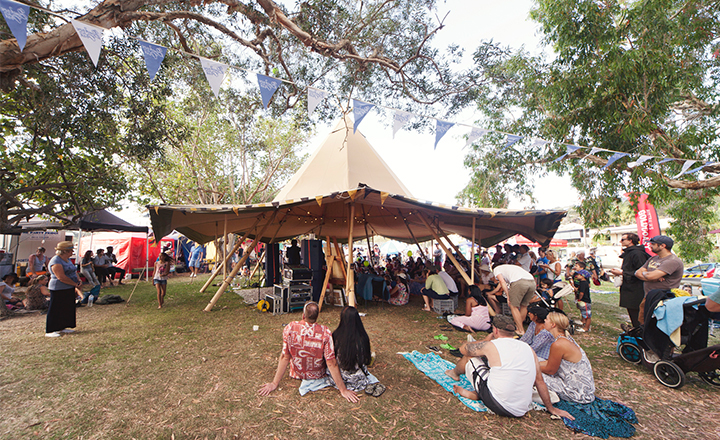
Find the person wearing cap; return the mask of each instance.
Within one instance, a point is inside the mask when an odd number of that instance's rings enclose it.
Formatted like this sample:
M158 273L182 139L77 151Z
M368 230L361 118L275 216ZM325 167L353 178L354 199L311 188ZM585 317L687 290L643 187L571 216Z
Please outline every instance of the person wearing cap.
M547 360L549 356L551 346L555 339L545 328L545 320L550 310L535 303L528 306L528 316L531 321L526 332L520 339L523 342L527 343L533 350L536 354L539 360Z
M663 235L658 235L651 238L649 243L652 252L656 254L647 260L643 266L635 272L635 276L644 282L643 287L645 298L650 291L655 289L670 290L679 287L683 277L684 267L681 259L671 252L674 242L670 237ZM640 306L639 323L644 324L644 298Z
M64 241L56 245L56 254L48 264L50 271L50 281L48 286L50 293L50 301L47 314L46 325L46 337L58 337L65 333L73 333L76 326L76 307L75 300L78 295L78 289L81 285L75 264L70 261L74 247L72 242Z
M43 269L46 265L49 259L45 254L46 250L44 247L38 247L36 253L30 255L28 261L27 276L32 279L44 273Z
M524 334L523 323L527 313L527 307L535 294L536 288L536 284L534 276L519 266L511 264L502 264L494 268L493 272L498 283L497 287L488 294L488 298L492 295L496 295L505 294L519 335Z
M570 414L553 406L535 353L529 345L514 338L516 327L512 319L503 315L496 315L492 321L493 340L469 342L462 345L460 349L463 356L454 369L447 370L446 374L454 380L458 381L463 373L473 386L473 390L467 390L457 385L452 388L455 393L472 400L482 400L485 405L496 414L509 417L521 417L529 410L535 386L548 412L554 415L574 419Z

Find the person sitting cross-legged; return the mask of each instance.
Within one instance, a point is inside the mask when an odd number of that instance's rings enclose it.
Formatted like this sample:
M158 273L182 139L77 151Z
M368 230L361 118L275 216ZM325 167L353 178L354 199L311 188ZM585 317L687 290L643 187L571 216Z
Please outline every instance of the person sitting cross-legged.
M516 328L512 319L503 315L496 315L492 322L492 332L494 339L490 341L479 341L463 344L460 350L463 356L454 369L447 370L445 374L457 381L461 374L465 374L475 390L470 391L456 385L452 388L457 394L472 400L482 400L485 405L496 414L509 417L521 417L529 410L535 385L548 413L574 420L570 414L553 406L548 390L542 375L537 357L528 344L514 339Z
M278 387L289 365L291 378L304 380L300 388L301 395L308 391L332 385L329 381L317 381L326 377L328 370L341 395L350 402L355 403L359 401L356 394L346 388L336 359L332 334L326 326L316 323L320 311L317 303L310 301L305 304L301 321L294 321L288 324L283 331L283 346L276 373L272 382L264 384L257 392L262 396L267 396Z

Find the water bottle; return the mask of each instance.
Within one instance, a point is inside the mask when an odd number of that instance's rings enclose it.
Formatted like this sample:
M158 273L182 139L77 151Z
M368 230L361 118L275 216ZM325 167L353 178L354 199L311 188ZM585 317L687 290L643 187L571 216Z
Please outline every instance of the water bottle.
M94 296L95 295L89 295L88 300L88 307L92 307L93 306Z

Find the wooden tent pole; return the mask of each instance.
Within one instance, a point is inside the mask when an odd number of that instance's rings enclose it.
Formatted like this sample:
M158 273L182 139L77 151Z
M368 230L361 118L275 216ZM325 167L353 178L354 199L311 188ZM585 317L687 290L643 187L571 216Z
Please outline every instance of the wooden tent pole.
M438 226L438 230L442 236L451 246L464 262L468 264L473 274L474 274L475 270L474 269L474 265L470 264L463 254L461 253L459 249L439 227Z
M203 286L198 293L203 293L208 288L219 273L221 267L226 266L229 261L233 255L237 252L247 238L263 217L258 217L254 224L250 227L243 237L234 246L232 251L229 255L227 259L222 262L222 266L216 267L210 277Z
M222 264L223 270L223 278L227 278L227 265L224 263L227 259L228 254L227 253L227 245L228 237L227 226L228 228L227 221L227 214L225 214L224 217L224 225L223 248L223 260Z
M348 233L348 244L349 252L346 279L346 293L348 297L348 302L350 306L355 307L356 303L354 284L354 274L352 261L353 255L353 233L354 227L355 205L353 201L350 209Z
M453 263L461 275L468 284L468 285L472 285L472 281L459 263L441 240L437 234L433 229L429 223L422 214L423 213L418 213L420 218L443 250Z
M410 228L408 223L406 219L402 214L400 211L399 214L403 219L403 221L417 246L420 253L424 260L428 260L424 253L418 241Z
M319 311L322 311L322 308L325 296L326 290L330 280L332 272L332 266L334 261L335 255L326 255L326 264L327 268L326 273L323 284L318 304L319 308Z
M374 254L373 249L370 244L367 226L367 223L365 213L364 206L362 207L363 215L363 220L366 239L366 240L368 247L368 252L369 262L372 267L374 267L373 254Z
M472 222L473 232L472 230L471 258L471 275L472 285L474 285L475 275L474 264L475 266L475 241L476 229L475 231L476 225L476 219L477 218L473 217Z
M252 279L252 278L255 274L259 268L262 261L265 257L266 256L267 248L263 253L261 257L259 258L257 263L253 270L248 278L248 279Z
M336 250L337 255L341 265L342 271L344 273L346 273L345 261L346 261L344 253L341 248L338 244L337 240L334 236L333 239L333 244Z
M231 281L237 274L242 266L249 257L249 252L246 250L240 260L235 266L227 278L223 281L224 282L203 311L210 312L218 300L229 286ZM260 233L256 234L255 238L249 248L250 249L254 248L270 224L274 221L277 211L275 211L272 216L262 229Z

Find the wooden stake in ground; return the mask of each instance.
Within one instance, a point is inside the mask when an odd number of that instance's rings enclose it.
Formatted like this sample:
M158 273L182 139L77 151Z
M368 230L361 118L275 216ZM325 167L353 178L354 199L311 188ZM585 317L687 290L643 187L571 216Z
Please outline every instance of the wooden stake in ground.
M243 237L243 238L236 243L232 251L219 267L216 267L209 278L200 290L199 293L202 293L208 288L219 273L220 269L227 265L232 256L236 253L245 241L252 231L257 225L263 217L261 215L255 222L248 230Z

